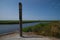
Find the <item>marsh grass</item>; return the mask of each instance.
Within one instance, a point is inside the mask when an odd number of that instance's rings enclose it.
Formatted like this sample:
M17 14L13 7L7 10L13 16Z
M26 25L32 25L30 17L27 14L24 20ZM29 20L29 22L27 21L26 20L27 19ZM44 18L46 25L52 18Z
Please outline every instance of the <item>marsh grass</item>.
M23 28L23 32L33 32L37 35L40 35L52 37L60 38L60 21L56 21L58 22L54 22L44 23L40 23L34 26L31 26Z
M0 20L0 24L19 24L19 20ZM24 20L26 21L22 21L22 23L28 23L39 22L38 20Z

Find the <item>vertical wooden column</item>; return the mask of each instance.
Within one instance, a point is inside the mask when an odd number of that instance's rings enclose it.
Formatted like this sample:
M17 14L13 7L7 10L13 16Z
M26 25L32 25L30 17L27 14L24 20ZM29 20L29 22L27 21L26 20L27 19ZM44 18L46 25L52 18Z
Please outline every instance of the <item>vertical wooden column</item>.
M19 18L20 30L20 35L22 38L22 3L19 3Z

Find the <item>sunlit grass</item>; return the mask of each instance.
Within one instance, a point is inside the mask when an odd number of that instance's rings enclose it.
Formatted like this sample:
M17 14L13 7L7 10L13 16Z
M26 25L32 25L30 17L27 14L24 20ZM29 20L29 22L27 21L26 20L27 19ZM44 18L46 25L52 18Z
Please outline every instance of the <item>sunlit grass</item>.
M31 26L23 28L23 32L33 32L37 35L41 35L45 36L54 37L60 38L60 21L57 21L55 22L43 23L38 24L34 26Z

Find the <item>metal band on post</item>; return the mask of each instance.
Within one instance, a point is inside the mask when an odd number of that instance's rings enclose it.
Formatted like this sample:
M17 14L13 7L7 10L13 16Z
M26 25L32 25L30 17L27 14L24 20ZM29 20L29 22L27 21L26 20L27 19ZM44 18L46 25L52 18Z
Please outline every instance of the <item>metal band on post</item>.
M19 18L20 30L20 35L22 38L22 5L23 4L19 3Z

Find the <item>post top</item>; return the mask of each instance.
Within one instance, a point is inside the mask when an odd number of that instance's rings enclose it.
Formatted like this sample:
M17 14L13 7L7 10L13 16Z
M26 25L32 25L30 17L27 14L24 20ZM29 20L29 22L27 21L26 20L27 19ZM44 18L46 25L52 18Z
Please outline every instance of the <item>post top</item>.
M21 1L19 4L20 5L22 5Z

